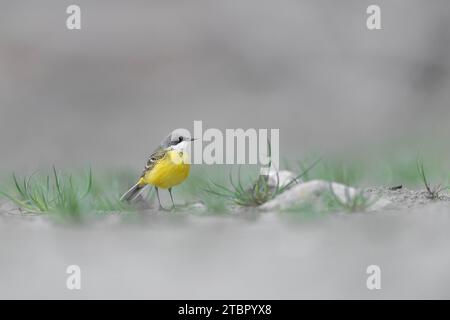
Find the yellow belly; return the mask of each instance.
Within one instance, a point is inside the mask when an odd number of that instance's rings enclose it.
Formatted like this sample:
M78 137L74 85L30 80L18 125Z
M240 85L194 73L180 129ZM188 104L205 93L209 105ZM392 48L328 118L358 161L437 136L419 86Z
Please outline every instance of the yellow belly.
M177 151L168 151L165 157L159 161L156 165L141 178L140 183L145 184L149 184L163 189L167 189L182 183L188 176L190 169L190 165L188 162L188 156L184 151L184 153Z

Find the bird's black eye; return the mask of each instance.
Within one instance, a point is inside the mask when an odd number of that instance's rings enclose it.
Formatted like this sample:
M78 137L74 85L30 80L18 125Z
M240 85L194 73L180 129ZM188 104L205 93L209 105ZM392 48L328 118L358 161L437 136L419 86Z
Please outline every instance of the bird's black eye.
M183 137L179 137L178 141L179 139L179 142L181 142L183 141Z

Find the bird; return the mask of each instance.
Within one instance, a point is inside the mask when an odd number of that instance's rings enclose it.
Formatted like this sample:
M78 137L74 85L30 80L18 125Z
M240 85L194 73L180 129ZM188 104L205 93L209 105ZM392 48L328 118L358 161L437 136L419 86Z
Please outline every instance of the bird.
M150 155L143 171L136 184L121 196L120 200L129 202L137 198L147 185L154 186L155 188L160 210L166 210L161 204L159 193L159 189L168 189L172 203L172 209L175 208L172 192L172 188L180 184L186 180L190 172L190 166L189 155L186 150L189 143L197 139L181 135L174 131L167 136L160 144L158 148Z

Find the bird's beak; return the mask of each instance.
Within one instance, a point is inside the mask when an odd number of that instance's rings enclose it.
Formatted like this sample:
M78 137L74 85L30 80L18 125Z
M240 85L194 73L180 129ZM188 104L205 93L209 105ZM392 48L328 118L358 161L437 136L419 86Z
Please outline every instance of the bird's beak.
M194 141L199 139L198 138L191 138L190 141Z

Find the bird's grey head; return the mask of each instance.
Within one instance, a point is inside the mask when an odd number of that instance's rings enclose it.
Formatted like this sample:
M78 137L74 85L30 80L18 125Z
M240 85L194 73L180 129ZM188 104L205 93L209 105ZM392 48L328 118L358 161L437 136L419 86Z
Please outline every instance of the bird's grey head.
M173 132L167 136L161 143L161 147L165 148L174 147L178 146L185 145L189 142L196 140L190 137L184 136L176 132Z

